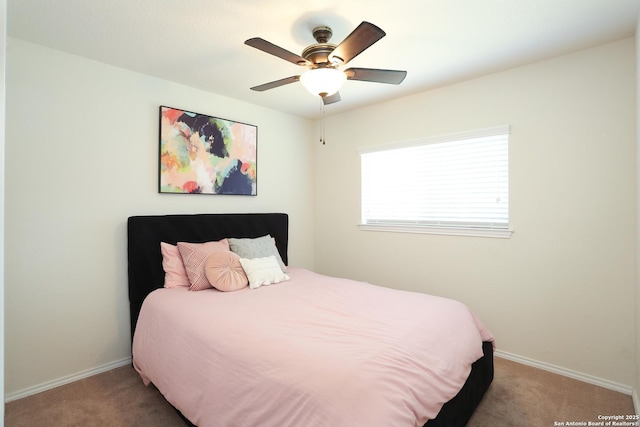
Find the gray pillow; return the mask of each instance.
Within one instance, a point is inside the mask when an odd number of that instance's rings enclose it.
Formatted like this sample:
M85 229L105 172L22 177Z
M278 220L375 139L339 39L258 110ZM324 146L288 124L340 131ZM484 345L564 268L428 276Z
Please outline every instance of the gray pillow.
M227 238L231 251L237 254L242 258L250 259L257 258L267 257L272 255L275 256L283 272L286 272L286 267L278 251L273 238L269 235L256 238Z

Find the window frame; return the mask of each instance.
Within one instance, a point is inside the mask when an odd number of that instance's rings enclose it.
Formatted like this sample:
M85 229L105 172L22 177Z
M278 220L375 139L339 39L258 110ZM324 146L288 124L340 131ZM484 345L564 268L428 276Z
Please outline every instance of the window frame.
M437 225L432 224L428 225L410 221L392 221L381 223L364 223L363 204L362 159L363 154L434 144L503 135L507 135L507 157L510 144L510 125L503 125L494 127L416 139L364 147L359 147L357 150L360 157L360 180L360 221L358 225L359 229L365 231L373 231L447 235L498 238L510 238L513 233L510 215L510 196L508 207L509 216L506 228L495 228L481 224L474 226L469 223L465 226L441 224ZM507 180L509 180L509 168L507 163Z

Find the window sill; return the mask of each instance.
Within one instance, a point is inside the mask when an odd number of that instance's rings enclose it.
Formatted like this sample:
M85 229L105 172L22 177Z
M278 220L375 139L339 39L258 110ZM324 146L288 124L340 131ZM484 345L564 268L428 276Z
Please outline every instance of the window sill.
M396 225L384 225L358 224L359 230L366 231L393 232L402 233L430 234L464 236L509 239L513 233L513 230L499 230L485 229L463 228L452 228L438 227L418 226Z

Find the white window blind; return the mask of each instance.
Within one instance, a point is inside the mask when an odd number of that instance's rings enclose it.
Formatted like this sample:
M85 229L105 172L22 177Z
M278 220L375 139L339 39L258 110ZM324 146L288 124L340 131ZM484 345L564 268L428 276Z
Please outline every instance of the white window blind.
M501 126L496 128L382 146L360 149L362 182L362 225L392 228L436 229L459 230L455 234L466 234L460 230L509 230L508 140L509 126Z

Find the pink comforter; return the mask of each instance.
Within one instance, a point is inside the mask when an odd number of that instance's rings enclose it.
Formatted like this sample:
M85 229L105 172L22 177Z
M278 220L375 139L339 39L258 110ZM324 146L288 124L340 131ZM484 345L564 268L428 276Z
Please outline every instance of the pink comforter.
M435 417L444 403L456 395L469 375L472 363L482 356L481 342L494 339L465 305L456 301L424 294L400 291L349 280L322 276L307 270L290 267L290 281L274 285L225 293L213 289L192 293L185 288L157 289L146 298L138 320L133 345L133 364L147 385L151 381L170 402L197 426L244 427L321 427L333 426L403 427L422 426L427 420Z

